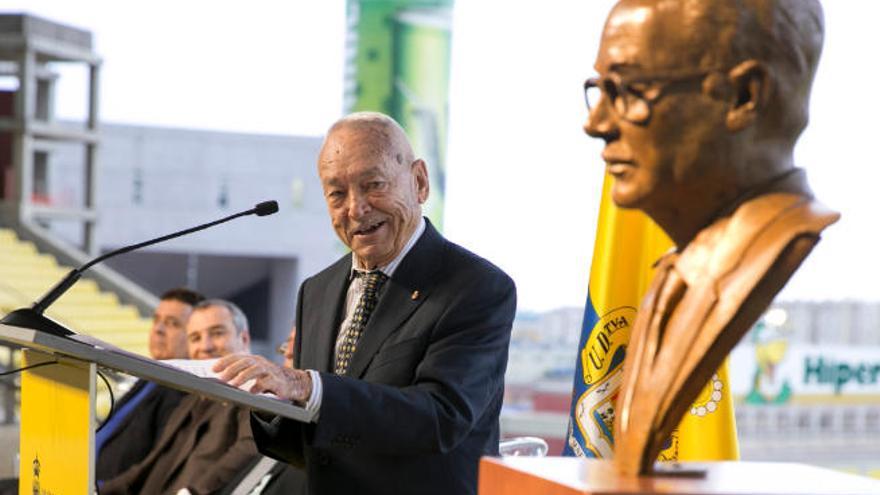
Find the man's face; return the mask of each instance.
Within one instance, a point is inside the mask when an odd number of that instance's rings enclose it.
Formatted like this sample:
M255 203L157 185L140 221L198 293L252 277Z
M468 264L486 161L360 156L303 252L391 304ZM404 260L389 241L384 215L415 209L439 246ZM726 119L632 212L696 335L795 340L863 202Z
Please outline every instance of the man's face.
M149 350L152 357L157 360L168 359L187 359L187 346L186 325L192 311L192 306L180 301L170 299L161 301L155 311L149 339Z
M203 359L218 358L229 354L247 352L249 343L249 335L247 331L237 332L229 310L221 306L210 306L194 310L186 327L188 350L190 359Z
M376 152L377 143L371 140L371 135L361 130L343 126L329 135L319 157L319 174L333 227L339 237L355 254L363 268L371 269L386 264L395 258L401 251L420 220L421 204L427 199L428 189L427 172L423 161L417 160L412 163L400 163L397 158L407 156L396 149L389 149L384 153Z
M613 109L606 93L592 111L585 126L586 133L607 141L602 156L613 179L612 198L618 206L642 209L651 216L659 211L679 213L687 203L702 205L715 193L715 183L725 184L733 170L725 160L725 104L703 92L703 84L706 78L699 65L709 47L694 44L688 27L680 20L683 16L672 7L676 2L657 2L650 0L624 0L615 7L606 24L595 66L601 78L611 76L633 90L630 94L648 94L660 87L662 96L649 105L649 119L640 123L629 122ZM672 82L659 76L688 73L698 75L689 80ZM639 81L630 86L626 81Z

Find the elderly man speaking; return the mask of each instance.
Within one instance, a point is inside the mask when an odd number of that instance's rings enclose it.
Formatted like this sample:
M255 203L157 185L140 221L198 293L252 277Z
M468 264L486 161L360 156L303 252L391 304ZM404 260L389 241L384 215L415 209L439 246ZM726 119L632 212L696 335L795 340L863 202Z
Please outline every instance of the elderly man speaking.
M280 418L253 417L254 436L262 453L296 464L305 464L310 493L409 494L475 494L479 456L498 453L499 419L510 332L515 310L515 288L511 279L491 263L444 239L420 213L430 190L425 162L416 158L402 129L389 117L374 113L355 113L332 125L318 157L318 171L334 230L352 252L302 284L297 303L295 362L300 369L285 369L257 356L227 356L214 366L233 386L255 378L254 392L269 391L318 411L316 424L303 424Z

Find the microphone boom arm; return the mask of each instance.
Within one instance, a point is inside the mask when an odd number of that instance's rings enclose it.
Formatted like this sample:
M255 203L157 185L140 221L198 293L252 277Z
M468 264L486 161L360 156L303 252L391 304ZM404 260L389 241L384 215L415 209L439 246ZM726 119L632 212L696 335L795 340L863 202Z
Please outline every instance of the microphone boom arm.
M278 211L277 201L267 201L257 204L254 208L231 215L224 218L203 224L133 245L123 247L97 257L78 268L73 269L67 276L54 286L30 308L25 308L14 311L2 319L0 322L32 328L63 336L74 333L46 318L42 315L47 308L59 298L72 286L77 282L84 272L94 265L112 257L165 241L209 228L236 218L253 214L260 216L271 215Z

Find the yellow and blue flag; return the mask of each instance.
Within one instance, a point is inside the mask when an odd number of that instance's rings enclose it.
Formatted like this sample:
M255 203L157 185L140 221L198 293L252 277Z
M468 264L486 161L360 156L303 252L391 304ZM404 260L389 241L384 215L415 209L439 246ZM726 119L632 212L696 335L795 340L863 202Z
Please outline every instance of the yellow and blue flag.
M640 302L653 276L653 264L674 245L661 229L640 211L620 209L612 203L610 191L613 179L607 173L604 181L587 297L575 373L568 431L563 455L610 459L613 455L613 435L614 407L622 379L623 363L630 334ZM732 401L725 363L703 390L661 453L660 460L733 460L739 458Z

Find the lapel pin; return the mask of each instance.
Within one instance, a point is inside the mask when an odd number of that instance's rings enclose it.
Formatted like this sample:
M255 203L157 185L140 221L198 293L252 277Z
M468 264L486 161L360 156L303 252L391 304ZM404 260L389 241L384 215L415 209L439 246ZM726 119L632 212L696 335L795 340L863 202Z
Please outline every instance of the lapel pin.
M418 290L416 290L412 292L411 297L412 300L416 300L419 298L420 294Z

